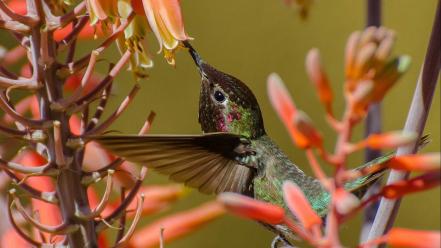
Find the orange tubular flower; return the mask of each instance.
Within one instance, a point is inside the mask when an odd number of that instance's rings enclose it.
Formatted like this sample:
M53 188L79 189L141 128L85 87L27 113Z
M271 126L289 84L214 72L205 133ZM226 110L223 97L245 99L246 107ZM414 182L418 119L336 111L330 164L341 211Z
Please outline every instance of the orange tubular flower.
M311 49L308 53L306 60L306 68L309 78L316 88L316 90L320 100L325 107L327 114L332 115L332 109L333 93L331 88L329 82L328 78L325 72L320 59L320 55L318 49Z
M322 147L323 141L321 134L319 132L314 126L311 119L304 112L299 110L294 119L294 126L296 131L297 129L297 139L301 139L307 141L308 145L304 147L306 148L311 146L314 147ZM302 136L301 138L298 136Z
M377 134L372 134L364 140L354 145L350 145L350 150L351 152L362 149L368 147L375 149L393 149L413 143L417 138L416 134L412 133L407 133L400 131L393 131L385 133Z
M172 66L175 62L174 57L174 52L180 42L190 39L184 29L184 25L179 0L142 0L142 4L149 24L159 43L160 47L159 53L165 48L164 52L167 60Z
M440 153L431 153L427 154L418 154L406 155L395 157L386 162L386 166L390 168L398 170L415 171L424 171L422 172L435 171L440 170Z
M429 172L417 177L407 180L402 180L386 186L382 188L380 194L384 197L390 199L394 199L399 198L406 194L418 192L430 189L439 185L441 180L441 171L438 170L433 172Z
M235 214L243 217L265 222L271 224L277 224L282 223L285 215L284 211L281 207L264 202L256 200L252 198L234 193L228 193L223 193L218 196L218 200L223 203L226 208L231 212Z
M135 232L130 241L129 242L129 247L144 247L142 248L158 247L160 240L160 234L162 229L163 231L164 241L171 241L198 229L198 228L222 215L224 211L223 207L218 202L209 202L198 207L187 211L168 216L153 223Z
M183 197L185 194L185 188L181 185L174 184L170 185L152 185L144 186L139 190L139 194L144 194L145 199L142 211L143 216L147 215L152 214L167 207L172 203ZM135 208L136 204L133 200L128 208L131 209Z
M286 181L283 186L284 199L292 213L296 216L301 223L306 229L311 230L315 226L321 226L323 220L315 213L310 204L301 190L297 185L291 182Z
M322 139L320 134L314 127L311 120L309 118L304 112L297 110L291 97L282 80L275 72L269 75L267 82L267 89L271 103L290 134L293 141L300 148L305 149L312 146L319 147L322 145Z
M393 247L419 248L437 248L441 247L441 233L438 231L428 231L414 230L402 228L392 228L387 234L379 238L365 243L360 245L359 248L377 247L380 244L385 243Z
M102 21L113 18L118 16L118 0L86 0L86 5L90 16L91 24L94 25L98 23L98 21Z
M395 148L406 145L410 144L415 141L417 137L416 134L412 133L405 133L401 131L394 131L396 132L391 132L379 134L373 134L369 136L366 140L366 145L371 148L374 149Z
M12 243L13 245L13 247L16 248L29 248L32 246L18 234L14 228L10 227L9 229L3 232L3 234L0 238L0 247L10 247Z
M390 230L386 236L386 242L390 245L394 247L422 248L432 248L441 247L440 231L421 231L399 228L394 228Z

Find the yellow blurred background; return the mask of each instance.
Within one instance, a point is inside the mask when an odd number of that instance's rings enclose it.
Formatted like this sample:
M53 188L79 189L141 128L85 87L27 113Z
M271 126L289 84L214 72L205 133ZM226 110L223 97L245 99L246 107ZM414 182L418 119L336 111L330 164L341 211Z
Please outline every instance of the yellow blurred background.
M337 113L342 113L343 99L341 94L343 78L343 58L345 42L350 32L363 28L365 24L365 1L342 0L336 1L315 1L308 19L301 22L294 9L285 7L281 0L252 1L248 0L227 0L219 1L193 0L182 2L187 33L195 39L192 43L206 61L221 70L240 78L254 91L263 112L267 132L275 140L294 162L308 173L310 172L303 152L295 148L269 103L266 92L266 78L270 72L278 72L289 89L298 107L307 112L324 134L328 149L332 149L335 135L325 122L323 109L316 99L315 93L304 72L304 58L308 50L313 47L319 48L337 98L334 106ZM178 52L176 68L168 66L160 55L155 55L155 66L150 72L150 77L142 82L142 88L133 105L112 128L127 133L134 133L139 129L151 109L158 114L150 133L165 134L193 134L200 133L197 117L200 78L187 52ZM411 68L386 98L383 104L383 130L397 130L403 127L427 44L437 1L390 0L383 3L383 24L397 32L395 54L409 54L412 58ZM268 247L274 235L256 223L227 215L195 233L169 244L168 248L191 247ZM440 188L410 196L403 201L396 224L397 226L421 229L440 229ZM431 134L432 141L423 152L440 151L440 91L438 86L425 133ZM193 207L214 197L193 192L164 214ZM359 237L360 217L341 229L344 244L354 247ZM110 102L116 106L132 84L131 73L126 73L116 81L115 97ZM166 178L151 172L147 178L146 183L167 183ZM358 153L350 159L354 166L362 163L363 153ZM360 126L353 139L361 139L363 130ZM157 48L155 44L151 49L153 55Z

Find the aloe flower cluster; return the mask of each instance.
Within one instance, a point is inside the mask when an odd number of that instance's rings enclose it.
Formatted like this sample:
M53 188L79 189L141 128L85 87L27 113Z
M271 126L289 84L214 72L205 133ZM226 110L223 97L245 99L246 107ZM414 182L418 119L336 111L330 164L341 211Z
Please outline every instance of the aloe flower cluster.
M353 170L348 163L348 156L365 148L378 149L395 149L402 146L417 145L423 146L427 141L427 136L420 139L416 133L401 131L395 131L372 134L360 141L352 141L352 133L357 124L366 118L369 107L383 99L409 67L410 58L404 55L396 56L391 53L395 38L394 32L383 27L371 27L351 34L346 45L344 95L346 103L341 120L337 118L333 109L334 94L328 77L323 66L318 49L311 49L306 57L306 71L317 93L318 99L323 106L326 113L325 117L331 127L336 133L336 140L333 153L324 146L324 138L308 116L295 105L281 78L275 72L268 77L268 95L273 107L284 124L294 144L299 148L304 150L316 178L331 195L329 211L324 221L315 212L299 187L294 182L286 181L283 186L284 199L291 213L286 213L283 208L232 193L222 193L218 199L233 213L270 224L284 224L302 239L315 247L343 247L339 235L339 227L361 210L371 203L383 198L390 199L398 199L410 193L418 192L439 186L441 180L440 153L397 155L391 155L371 161L371 165L360 170ZM420 231L397 228L393 228L383 236L360 245L360 247L372 247L384 243L399 247L440 247L440 231ZM383 187L373 195L360 199L345 189L344 185L358 178L374 173L378 173L386 169L420 173L413 177L394 182ZM320 161L325 162L334 169L333 175L327 175L323 170Z
M118 107L112 111L107 105L119 73L127 67L134 72L137 80L146 75L145 69L152 66L152 59L146 50L145 37L153 33L159 43L159 48L169 63L174 64L174 53L188 37L185 33L179 0L96 0L74 1L46 0L6 1L0 2L0 35L9 35L17 43L16 47L0 49L0 104L1 114L0 133L2 140L0 147L0 220L0 233L1 247L61 247L154 247L160 243L180 237L223 214L224 210L218 202L210 202L190 210L164 217L135 230L141 217L162 211L184 196L185 190L181 185L142 185L148 169L123 160L108 153L88 137L102 134L124 113L141 87L136 82ZM77 46L92 39L98 39L102 43L85 54L79 54ZM117 61L102 60L102 55L111 52L109 46L116 41L121 54ZM151 112L138 134L145 134L152 124L155 114ZM98 73L95 67L98 63L107 63L108 70L106 74Z

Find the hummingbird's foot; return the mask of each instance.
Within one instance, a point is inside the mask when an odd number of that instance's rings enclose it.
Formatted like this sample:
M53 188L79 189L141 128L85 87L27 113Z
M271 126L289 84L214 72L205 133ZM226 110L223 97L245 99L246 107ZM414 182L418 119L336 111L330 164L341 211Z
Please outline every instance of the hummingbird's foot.
M295 248L294 246L290 245L288 241L284 238L282 236L278 235L273 240L271 244L271 248Z

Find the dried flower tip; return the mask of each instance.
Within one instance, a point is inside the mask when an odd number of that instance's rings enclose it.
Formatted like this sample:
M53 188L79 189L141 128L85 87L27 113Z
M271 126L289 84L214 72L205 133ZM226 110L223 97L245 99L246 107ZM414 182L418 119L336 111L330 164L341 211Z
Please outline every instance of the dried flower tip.
M283 191L284 199L287 205L291 211L298 219L301 223L306 229L311 230L314 226L322 224L322 220L312 208L310 204L300 188L295 184L286 180L283 185Z
M285 5L290 6L296 5L294 6L297 8L301 19L304 20L308 17L311 6L313 1L311 0L284 0Z
M256 200L252 198L234 193L226 192L228 193L223 193L218 196L218 200L231 212L237 215L271 224L277 224L282 223L285 215L285 211L281 207L264 202Z
M328 78L325 72L320 59L320 55L318 49L311 49L308 53L306 60L306 69L309 77L315 86L320 100L325 107L328 114L332 116L332 106L333 94L329 82Z

